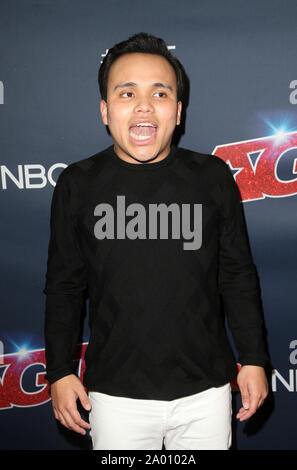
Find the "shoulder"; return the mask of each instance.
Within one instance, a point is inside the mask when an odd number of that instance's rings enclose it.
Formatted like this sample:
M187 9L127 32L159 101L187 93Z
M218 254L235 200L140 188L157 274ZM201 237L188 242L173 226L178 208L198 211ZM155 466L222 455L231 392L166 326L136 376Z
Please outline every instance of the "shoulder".
M239 188L228 164L219 157L213 154L209 154L198 152L183 148L178 148L178 153L180 160L187 168L189 170L199 175L200 182L203 182L208 191L211 191L212 196L219 201L227 201L230 197L237 201L241 199Z
M228 180L232 174L228 164L223 160L219 157L213 154L208 154L195 151L181 147L177 147L179 160L188 165L193 169L195 169L195 167L200 170L202 169L207 172L211 174L213 177L217 177L220 181L227 179Z
M59 176L56 184L58 185L79 186L90 182L104 167L108 161L108 148L98 152L88 157L70 163L67 167L63 169Z

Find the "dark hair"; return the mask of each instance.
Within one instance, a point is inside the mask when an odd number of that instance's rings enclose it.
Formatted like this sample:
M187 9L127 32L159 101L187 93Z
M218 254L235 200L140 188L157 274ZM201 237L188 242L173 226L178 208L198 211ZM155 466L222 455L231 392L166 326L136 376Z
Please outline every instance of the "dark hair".
M164 57L168 61L175 71L177 83L177 100L182 101L183 99L185 83L185 73L182 64L170 53L164 40L149 34L141 32L132 36L126 40L116 44L109 50L102 63L99 69L98 76L98 81L100 93L103 100L107 101L107 84L109 71L111 66L121 55L134 52L156 54Z

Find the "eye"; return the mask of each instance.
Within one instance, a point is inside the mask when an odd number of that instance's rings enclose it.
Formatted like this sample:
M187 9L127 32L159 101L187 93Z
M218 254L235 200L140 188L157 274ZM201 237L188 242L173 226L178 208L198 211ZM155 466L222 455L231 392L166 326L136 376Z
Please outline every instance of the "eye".
M163 95L159 97L163 98L161 97L165 97L168 95L164 92L160 91L158 92L156 92L155 95Z
M130 98L133 94L132 92L128 91L127 92L123 92L121 95L121 96Z

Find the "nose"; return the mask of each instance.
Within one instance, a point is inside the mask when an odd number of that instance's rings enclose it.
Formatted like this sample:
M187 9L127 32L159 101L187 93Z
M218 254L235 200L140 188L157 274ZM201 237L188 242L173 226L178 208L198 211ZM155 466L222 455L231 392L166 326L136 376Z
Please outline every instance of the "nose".
M153 112L154 108L153 109L153 105L149 97L145 96L140 96L142 97L139 97L137 102L135 106L135 112Z

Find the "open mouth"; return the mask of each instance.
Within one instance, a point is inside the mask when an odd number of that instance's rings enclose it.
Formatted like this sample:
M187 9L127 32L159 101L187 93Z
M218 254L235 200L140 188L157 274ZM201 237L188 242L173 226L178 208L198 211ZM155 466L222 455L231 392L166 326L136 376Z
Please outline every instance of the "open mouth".
M155 138L157 131L157 125L154 124L149 122L142 122L131 126L129 129L129 133L130 139L133 143L141 144L144 143L150 143Z

